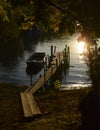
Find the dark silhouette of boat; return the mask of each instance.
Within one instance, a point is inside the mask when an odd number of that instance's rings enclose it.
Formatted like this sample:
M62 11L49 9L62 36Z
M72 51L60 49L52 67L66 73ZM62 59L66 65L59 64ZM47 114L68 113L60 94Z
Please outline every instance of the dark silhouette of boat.
M44 65L46 61L45 60L46 55L45 52L37 52L33 53L26 61L28 69L30 67L31 68L35 67L33 68L38 68L39 67L40 68L44 66L42 65Z
M37 74L41 71L43 67L41 66L35 67L37 66L32 66L34 67L26 67L26 72L28 75Z

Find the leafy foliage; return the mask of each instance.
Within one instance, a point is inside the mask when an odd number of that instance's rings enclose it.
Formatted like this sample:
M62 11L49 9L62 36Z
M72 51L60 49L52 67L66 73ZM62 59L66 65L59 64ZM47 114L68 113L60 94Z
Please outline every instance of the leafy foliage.
M99 28L100 20L100 15L99 0L91 1L92 0L87 0L86 2L83 0L38 0L1 0L0 3L0 13L1 37L2 35L4 36L7 32L10 39L11 35L13 33L15 33L16 37L18 36L17 34L23 30L33 29L31 28L34 27L34 26L41 30L43 30L47 32L52 32L60 34L65 33L66 31L72 34L73 33L75 32L77 24L77 20L83 28L83 32L87 31L88 29L88 33L92 33L93 35L91 36L99 37L100 33L100 26ZM11 34L9 32L10 28L12 28L12 32ZM2 25L8 29L2 29Z

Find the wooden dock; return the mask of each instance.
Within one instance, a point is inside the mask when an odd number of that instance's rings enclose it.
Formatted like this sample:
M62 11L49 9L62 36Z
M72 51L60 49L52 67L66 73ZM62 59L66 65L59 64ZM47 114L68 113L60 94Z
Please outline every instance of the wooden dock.
M62 62L63 61L68 64L69 63L68 59L69 61L68 54L69 56L68 48L65 48L66 49L62 52L55 52L52 57L52 62L51 60L50 65L49 67L39 79L33 86L31 86L23 92L21 94L22 105L24 113L24 117L31 117L35 115L40 115L42 114L34 99L33 95L39 88L45 84L45 82L49 80L51 76L55 73ZM65 50L67 49L67 51Z

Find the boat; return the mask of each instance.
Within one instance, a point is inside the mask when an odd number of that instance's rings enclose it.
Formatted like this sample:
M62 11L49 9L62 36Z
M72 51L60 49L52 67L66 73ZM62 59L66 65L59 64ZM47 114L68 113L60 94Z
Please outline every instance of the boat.
M43 67L44 66L37 66L37 67L33 65L32 67L28 67L30 66L26 67L26 71L27 75L33 75L34 74L35 75L39 73Z
M26 61L27 65L27 67L43 67L44 63L45 65L46 60L45 59L46 55L45 52L37 52L33 53Z

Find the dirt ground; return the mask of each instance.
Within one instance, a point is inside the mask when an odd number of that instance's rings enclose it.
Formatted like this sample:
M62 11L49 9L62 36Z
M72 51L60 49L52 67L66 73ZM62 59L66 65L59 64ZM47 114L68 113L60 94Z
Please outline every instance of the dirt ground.
M81 100L86 94L86 90L84 89L77 90L55 91L46 92L40 93L36 93L34 96L36 101L39 106L41 111L44 114L38 117L34 117L30 119L26 119L24 118L22 105L21 103L20 92L24 91L27 87L28 86L18 86L10 84L0 84L0 130L56 130L54 129L61 130L78 130L78 129L81 125L81 114L79 109L79 105L81 101Z

